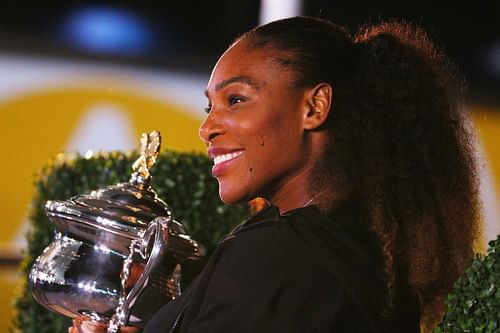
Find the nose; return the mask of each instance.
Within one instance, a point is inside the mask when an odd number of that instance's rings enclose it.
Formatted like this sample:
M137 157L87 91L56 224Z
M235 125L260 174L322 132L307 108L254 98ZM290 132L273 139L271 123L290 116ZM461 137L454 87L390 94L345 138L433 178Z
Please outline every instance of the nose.
M199 131L199 135L202 140L207 145L216 137L224 133L224 126L216 110L212 109L203 122L200 126Z

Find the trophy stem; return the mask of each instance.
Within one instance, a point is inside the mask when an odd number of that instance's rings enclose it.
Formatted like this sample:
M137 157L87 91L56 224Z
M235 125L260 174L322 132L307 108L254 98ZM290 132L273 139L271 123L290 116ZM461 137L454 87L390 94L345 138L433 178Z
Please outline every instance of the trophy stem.
M118 301L118 305L113 315L110 320L108 328L107 333L118 333L120 328L125 321L124 307L127 294L126 287L130 274L131 265L133 262L133 257L136 252L139 245L140 241L139 239L134 239L130 245L130 249L128 257L124 260L123 265L122 271L120 275L121 281L122 291Z

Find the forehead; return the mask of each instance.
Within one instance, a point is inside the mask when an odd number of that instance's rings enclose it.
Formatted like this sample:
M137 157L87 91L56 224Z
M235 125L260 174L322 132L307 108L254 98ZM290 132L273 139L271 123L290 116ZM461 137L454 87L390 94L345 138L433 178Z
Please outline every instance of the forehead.
M238 42L227 50L221 57L214 68L208 84L208 89L215 90L220 86L222 82L234 81L241 82L256 86L262 87L274 82L283 80L288 78L287 70L277 62L278 56L277 51L253 49L249 47L243 42ZM234 78L245 78L242 80Z

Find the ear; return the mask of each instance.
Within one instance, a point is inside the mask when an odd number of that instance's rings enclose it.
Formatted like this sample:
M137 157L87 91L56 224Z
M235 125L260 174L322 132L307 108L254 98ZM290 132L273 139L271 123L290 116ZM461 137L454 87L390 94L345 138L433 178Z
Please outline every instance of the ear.
M318 128L326 122L331 109L332 104L333 90L331 85L327 83L320 83L306 91L305 96L305 107L303 119L303 128L309 130L313 130Z

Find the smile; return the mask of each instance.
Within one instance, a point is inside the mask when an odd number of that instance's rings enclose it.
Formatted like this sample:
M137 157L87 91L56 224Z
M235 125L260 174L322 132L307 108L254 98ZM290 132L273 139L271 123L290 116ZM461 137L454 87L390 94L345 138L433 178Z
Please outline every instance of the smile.
M243 152L241 151L237 151L239 152L235 152L219 155L214 157L214 165L217 165L223 162L229 161L240 156Z

